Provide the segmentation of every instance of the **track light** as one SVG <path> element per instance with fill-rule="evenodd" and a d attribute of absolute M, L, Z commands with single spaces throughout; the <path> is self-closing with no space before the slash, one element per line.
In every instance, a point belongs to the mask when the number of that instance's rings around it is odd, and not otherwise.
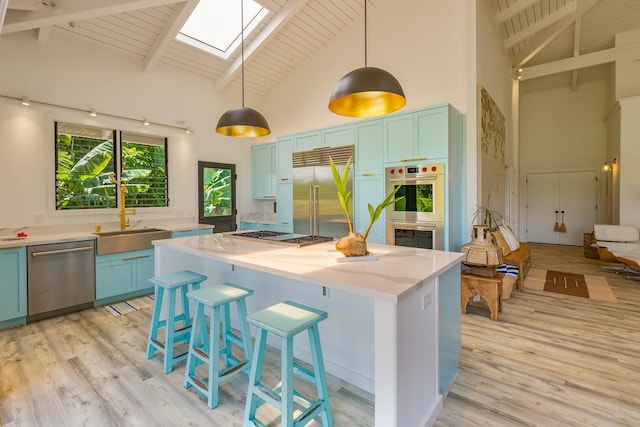
<path fill-rule="evenodd" d="M 22 97 L 22 99 L 21 104 L 25 106 L 29 106 L 30 104 L 29 98 L 27 97 Z"/>
<path fill-rule="evenodd" d="M 97 116 L 97 113 L 95 109 L 91 108 L 90 111 L 90 116 L 95 117 Z"/>

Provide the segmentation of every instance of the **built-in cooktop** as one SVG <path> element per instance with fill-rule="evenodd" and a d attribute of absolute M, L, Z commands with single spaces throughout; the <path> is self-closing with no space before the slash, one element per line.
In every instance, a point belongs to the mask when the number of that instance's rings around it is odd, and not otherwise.
<path fill-rule="evenodd" d="M 252 239 L 259 239 L 268 242 L 301 247 L 334 240 L 332 237 L 324 236 L 316 236 L 292 233 L 264 230 L 251 230 L 253 231 L 239 232 L 228 234 L 233 237 Z"/>

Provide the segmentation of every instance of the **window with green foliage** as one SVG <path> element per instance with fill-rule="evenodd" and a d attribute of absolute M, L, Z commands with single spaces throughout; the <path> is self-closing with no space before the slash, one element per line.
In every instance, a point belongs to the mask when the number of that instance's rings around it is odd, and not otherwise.
<path fill-rule="evenodd" d="M 125 206 L 130 207 L 159 207 L 168 206 L 167 170 L 167 138 L 144 135 L 63 123 L 56 123 L 56 210 L 67 210 L 111 208 L 119 207 L 116 188 L 112 176 L 126 181 Z M 120 136 L 119 143 L 114 136 Z"/>

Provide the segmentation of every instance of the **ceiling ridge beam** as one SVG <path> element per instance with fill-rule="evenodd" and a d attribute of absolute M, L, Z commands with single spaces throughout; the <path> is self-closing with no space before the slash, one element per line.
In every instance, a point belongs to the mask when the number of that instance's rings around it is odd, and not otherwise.
<path fill-rule="evenodd" d="M 576 10 L 576 2 L 572 2 L 557 10 L 538 21 L 532 25 L 529 26 L 505 40 L 505 48 L 508 49 L 527 38 L 532 36 L 536 33 L 570 15 Z"/>
<path fill-rule="evenodd" d="M 254 39 L 244 50 L 244 61 L 247 62 L 249 58 L 257 52 L 259 47 L 275 36 L 280 29 L 309 1 L 307 0 L 290 0 L 259 34 Z M 215 92 L 219 93 L 226 88 L 235 76 L 240 71 L 242 64 L 242 59 L 240 55 L 232 63 L 220 76 L 216 81 L 215 86 Z"/>
<path fill-rule="evenodd" d="M 499 25 L 526 9 L 530 7 L 536 3 L 540 0 L 520 0 L 512 6 L 502 11 L 495 16 L 495 22 Z"/>
<path fill-rule="evenodd" d="M 147 71 L 154 67 L 160 59 L 170 44 L 174 41 L 177 34 L 187 21 L 201 0 L 189 0 L 178 5 L 159 34 L 143 60 L 143 70 Z"/>
<path fill-rule="evenodd" d="M 31 12 L 27 14 L 20 14 L 19 17 L 7 15 L 1 34 L 5 34 L 35 29 L 42 27 L 66 24 L 67 22 L 85 20 L 115 14 L 170 4 L 181 3 L 180 1 L 172 0 L 111 0 L 107 3 L 102 0 L 68 0 L 52 8 L 48 8 Z"/>
<path fill-rule="evenodd" d="M 627 59 L 640 54 L 640 42 L 607 49 L 578 56 L 529 67 L 522 69 L 521 76 L 521 80 L 526 80 L 574 70 L 608 63 L 623 59 Z"/>
<path fill-rule="evenodd" d="M 523 51 L 514 57 L 513 61 L 515 69 L 522 67 L 532 59 L 552 42 L 580 17 L 581 17 L 601 0 L 578 0 L 577 10 L 571 15 L 565 17 L 559 21 L 540 32 L 534 39 L 543 40 L 527 50 Z"/>

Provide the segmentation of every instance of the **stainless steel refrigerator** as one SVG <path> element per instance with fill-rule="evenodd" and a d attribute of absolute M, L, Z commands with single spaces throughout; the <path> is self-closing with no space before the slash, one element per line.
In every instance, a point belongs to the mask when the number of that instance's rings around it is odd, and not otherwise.
<path fill-rule="evenodd" d="M 349 230 L 346 216 L 337 196 L 337 190 L 334 182 L 329 159 L 332 158 L 341 176 L 349 158 L 353 156 L 353 146 L 334 147 L 323 147 L 309 151 L 293 153 L 293 197 L 294 233 L 318 236 L 327 236 L 338 238 L 348 235 Z M 348 186 L 348 191 L 352 191 L 353 185 L 353 163 L 349 171 Z M 349 203 L 349 210 L 351 221 L 353 221 L 352 197 Z"/>

